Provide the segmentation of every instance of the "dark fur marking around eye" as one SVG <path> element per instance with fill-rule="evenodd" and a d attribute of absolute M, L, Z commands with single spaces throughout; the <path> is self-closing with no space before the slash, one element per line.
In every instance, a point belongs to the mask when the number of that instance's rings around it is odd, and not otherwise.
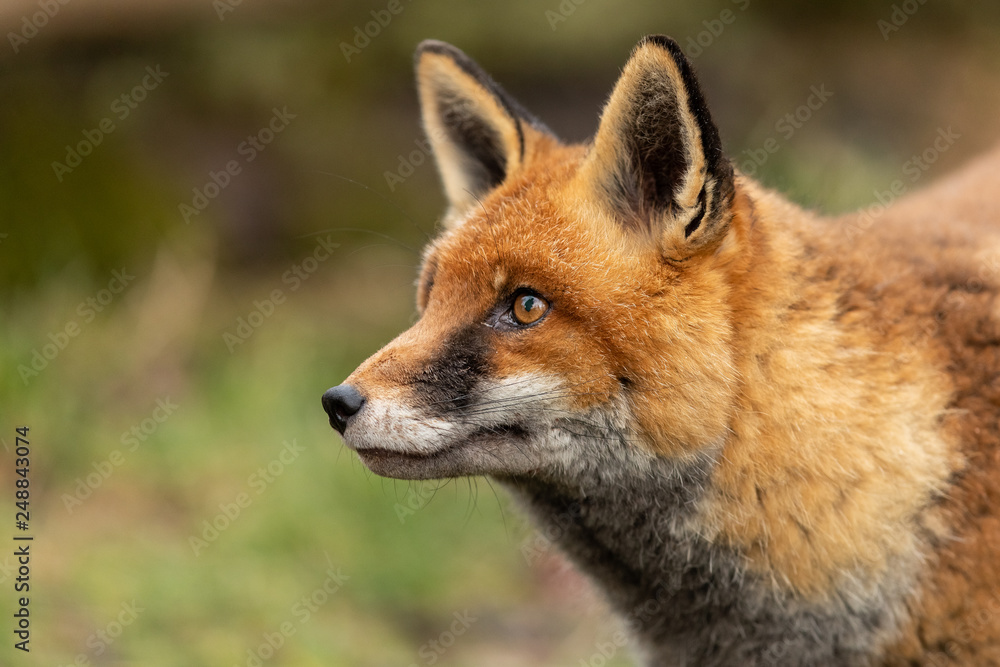
<path fill-rule="evenodd" d="M 465 408 L 474 401 L 473 393 L 480 380 L 490 372 L 487 363 L 488 349 L 481 324 L 460 330 L 452 335 L 440 347 L 437 355 L 422 368 L 413 379 L 414 383 L 420 385 L 417 393 L 428 404 L 434 404 L 445 410 Z"/>

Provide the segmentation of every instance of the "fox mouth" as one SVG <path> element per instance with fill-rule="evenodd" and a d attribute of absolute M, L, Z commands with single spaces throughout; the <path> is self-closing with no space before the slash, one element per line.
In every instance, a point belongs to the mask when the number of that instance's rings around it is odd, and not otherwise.
<path fill-rule="evenodd" d="M 375 474 L 386 477 L 412 480 L 435 479 L 482 474 L 492 474 L 508 472 L 511 467 L 521 468 L 526 463 L 524 453 L 521 448 L 511 446 L 511 439 L 527 438 L 527 432 L 520 426 L 511 425 L 502 427 L 484 428 L 479 429 L 459 442 L 452 443 L 432 452 L 409 452 L 379 447 L 354 448 L 363 463 Z"/>
<path fill-rule="evenodd" d="M 448 456 L 456 447 L 452 446 L 430 453 L 412 453 L 375 447 L 356 450 L 363 463 L 373 472 L 381 476 L 400 479 L 429 479 L 445 476 L 433 472 L 440 469 Z"/>

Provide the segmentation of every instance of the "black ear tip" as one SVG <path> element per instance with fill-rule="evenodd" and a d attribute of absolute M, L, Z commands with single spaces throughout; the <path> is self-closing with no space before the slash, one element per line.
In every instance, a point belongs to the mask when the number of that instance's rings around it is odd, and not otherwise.
<path fill-rule="evenodd" d="M 649 45 L 653 45 L 666 50 L 672 55 L 675 60 L 687 61 L 687 59 L 680 46 L 676 41 L 667 35 L 659 34 L 654 34 L 643 37 L 638 44 L 636 49 Z"/>
<path fill-rule="evenodd" d="M 457 60 L 467 58 L 467 56 L 458 48 L 446 42 L 434 39 L 425 39 L 418 44 L 415 53 L 415 60 L 419 62 L 420 58 L 426 53 L 430 53 L 447 56 Z"/>
<path fill-rule="evenodd" d="M 676 47 L 677 45 L 676 41 L 672 38 L 663 34 L 651 34 L 643 37 L 637 46 L 643 46 L 650 43 L 660 46 L 664 48 Z"/>

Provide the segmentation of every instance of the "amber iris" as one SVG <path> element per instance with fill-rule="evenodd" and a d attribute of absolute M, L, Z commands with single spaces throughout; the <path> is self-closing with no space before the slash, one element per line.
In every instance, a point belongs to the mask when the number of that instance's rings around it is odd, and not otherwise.
<path fill-rule="evenodd" d="M 518 323 L 525 325 L 532 324 L 536 322 L 545 314 L 549 307 L 547 302 L 540 297 L 532 294 L 521 294 L 515 298 L 513 312 L 514 317 Z"/>

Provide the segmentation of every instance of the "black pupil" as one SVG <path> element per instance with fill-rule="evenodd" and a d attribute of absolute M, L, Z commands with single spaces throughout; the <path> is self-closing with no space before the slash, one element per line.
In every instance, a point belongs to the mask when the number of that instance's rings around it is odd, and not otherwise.
<path fill-rule="evenodd" d="M 534 309 L 535 303 L 535 298 L 531 296 L 523 296 L 522 299 L 522 306 L 526 312 L 530 312 Z"/>

